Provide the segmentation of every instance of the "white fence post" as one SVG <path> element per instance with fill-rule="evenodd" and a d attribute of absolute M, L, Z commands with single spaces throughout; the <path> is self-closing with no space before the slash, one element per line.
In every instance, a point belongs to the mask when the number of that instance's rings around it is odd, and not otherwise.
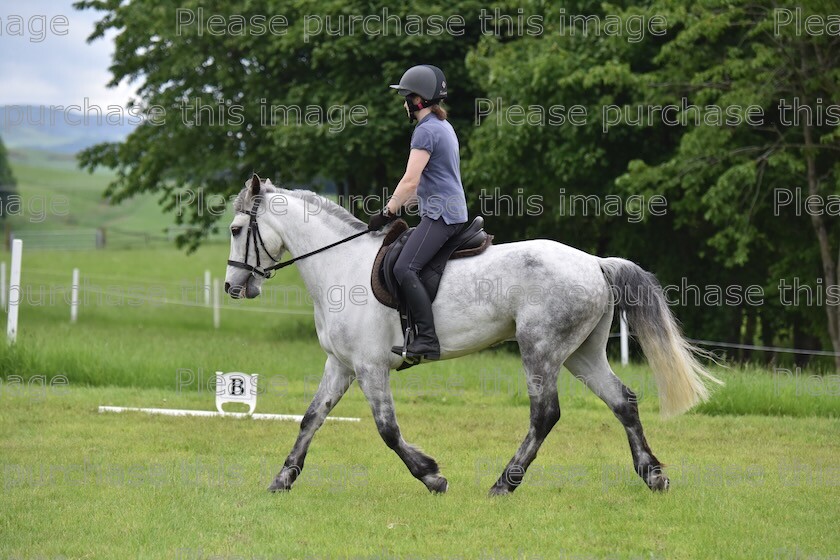
<path fill-rule="evenodd" d="M 77 319 L 78 311 L 78 303 L 79 281 L 79 268 L 74 268 L 72 274 L 71 297 L 71 323 L 76 323 Z"/>
<path fill-rule="evenodd" d="M 628 365 L 629 361 L 629 352 L 628 329 L 625 312 L 621 311 L 619 320 L 620 326 L 620 343 L 621 365 L 624 366 Z"/>
<path fill-rule="evenodd" d="M 7 298 L 8 294 L 6 280 L 6 265 L 5 261 L 0 262 L 0 307 L 3 311 L 7 311 Z"/>
<path fill-rule="evenodd" d="M 220 326 L 220 306 L 221 302 L 220 297 L 220 282 L 218 278 L 213 279 L 213 318 L 214 326 L 217 330 Z"/>
<path fill-rule="evenodd" d="M 204 277 L 204 298 L 205 306 L 210 306 L 211 294 L 211 274 L 210 270 L 205 270 Z"/>
<path fill-rule="evenodd" d="M 7 339 L 10 344 L 16 341 L 18 317 L 18 309 L 22 296 L 20 286 L 22 247 L 22 240 L 16 238 L 12 243 L 8 306 L 7 329 Z"/>

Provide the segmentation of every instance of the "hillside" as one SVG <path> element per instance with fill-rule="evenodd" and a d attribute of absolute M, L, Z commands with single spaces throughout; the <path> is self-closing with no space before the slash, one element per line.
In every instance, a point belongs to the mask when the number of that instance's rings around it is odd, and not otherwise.
<path fill-rule="evenodd" d="M 32 149 L 64 154 L 74 154 L 85 148 L 101 142 L 114 142 L 123 140 L 133 129 L 138 120 L 127 115 L 109 114 L 107 109 L 90 108 L 86 113 L 75 111 L 67 111 L 47 106 L 19 105 L 0 106 L 0 122 L 2 126 L 4 141 L 8 149 Z"/>
<path fill-rule="evenodd" d="M 95 246 L 97 228 L 104 228 L 108 246 L 145 246 L 152 243 L 171 244 L 174 237 L 175 215 L 162 213 L 156 195 L 148 194 L 136 197 L 118 204 L 112 204 L 102 196 L 113 177 L 112 171 L 102 169 L 90 174 L 78 168 L 74 155 L 29 149 L 9 148 L 9 160 L 17 181 L 21 204 L 19 212 L 9 217 L 7 227 L 15 236 L 22 239 L 31 248 L 73 248 L 86 249 Z M 216 235 L 214 239 L 225 239 Z"/>

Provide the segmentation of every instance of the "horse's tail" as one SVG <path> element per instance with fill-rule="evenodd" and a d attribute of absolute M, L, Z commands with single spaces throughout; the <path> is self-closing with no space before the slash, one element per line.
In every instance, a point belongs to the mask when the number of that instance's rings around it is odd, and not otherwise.
<path fill-rule="evenodd" d="M 651 366 L 658 387 L 661 415 L 666 416 L 681 414 L 709 397 L 707 382 L 724 384 L 701 365 L 696 356 L 710 356 L 707 352 L 699 349 L 685 340 L 678 325 L 665 300 L 661 286 L 653 274 L 646 271 L 634 263 L 620 258 L 599 259 L 601 270 L 612 287 L 613 299 L 619 310 L 625 312 L 629 328 L 637 335 L 643 351 Z"/>

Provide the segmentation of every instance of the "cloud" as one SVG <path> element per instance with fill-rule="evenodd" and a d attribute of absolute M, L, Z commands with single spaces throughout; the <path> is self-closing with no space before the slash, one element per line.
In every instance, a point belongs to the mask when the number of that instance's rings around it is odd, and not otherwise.
<path fill-rule="evenodd" d="M 35 105 L 82 105 L 87 97 L 89 103 L 101 106 L 114 105 L 124 106 L 133 93 L 134 87 L 124 83 L 115 88 L 105 87 L 112 76 L 108 70 L 114 48 L 113 34 L 90 44 L 86 42 L 101 14 L 93 10 L 77 11 L 72 6 L 72 0 L 31 0 L 25 3 L 4 3 L 0 9 L 0 69 L 0 105 L 24 104 Z M 8 34 L 12 16 L 21 16 L 24 22 L 23 36 Z M 56 16 L 65 16 L 68 23 L 66 27 L 58 26 L 57 31 L 67 31 L 60 36 L 50 32 L 49 26 Z M 46 20 L 46 30 L 42 30 L 41 23 Z"/>

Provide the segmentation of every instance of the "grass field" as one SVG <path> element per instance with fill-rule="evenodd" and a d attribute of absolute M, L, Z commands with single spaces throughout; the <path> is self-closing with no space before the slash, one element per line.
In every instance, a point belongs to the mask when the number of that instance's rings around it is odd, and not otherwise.
<path fill-rule="evenodd" d="M 113 176 L 108 170 L 102 170 L 92 174 L 79 170 L 75 159 L 72 155 L 55 154 L 33 150 L 11 150 L 10 159 L 14 174 L 19 184 L 18 190 L 25 203 L 18 213 L 12 215 L 10 219 L 13 229 L 20 231 L 50 229 L 71 231 L 75 228 L 122 227 L 129 229 L 141 228 L 158 233 L 175 222 L 172 218 L 161 213 L 153 195 L 145 195 L 118 205 L 109 205 L 102 195 Z M 49 212 L 50 207 L 54 207 L 58 212 Z"/>
<path fill-rule="evenodd" d="M 838 420 L 825 418 L 773 418 L 758 416 L 686 417 L 663 423 L 647 408 L 643 416 L 652 447 L 671 467 L 672 490 L 666 495 L 652 494 L 633 473 L 623 431 L 607 411 L 587 400 L 564 408 L 564 414 L 519 490 L 509 498 L 491 499 L 484 496 L 526 430 L 527 407 L 500 403 L 467 386 L 462 403 L 445 402 L 443 397 L 398 398 L 398 411 L 405 436 L 438 458 L 451 487 L 445 496 L 430 495 L 381 442 L 358 389 L 353 389 L 333 414 L 363 417 L 361 424 L 326 424 L 315 439 L 303 474 L 290 494 L 274 495 L 264 492 L 297 433 L 294 423 L 96 414 L 100 403 L 209 408 L 207 396 L 155 389 L 76 388 L 40 399 L 7 399 L 0 415 L 3 438 L 2 557 L 133 558 L 385 558 L 389 557 L 434 558 L 810 558 L 835 556 L 838 549 Z M 270 399 L 269 409 L 303 408 L 300 387 L 295 383 L 284 398 Z"/>
<path fill-rule="evenodd" d="M 114 177 L 113 172 L 103 169 L 92 174 L 79 170 L 74 156 L 27 149 L 10 150 L 9 157 L 18 185 L 17 193 L 21 198 L 18 204 L 10 204 L 7 209 L 7 227 L 19 238 L 26 240 L 45 233 L 81 238 L 99 228 L 106 231 L 109 246 L 119 247 L 148 245 L 147 238 L 168 240 L 173 237 L 171 230 L 178 230 L 174 215 L 161 213 L 158 195 L 146 192 L 114 205 L 102 195 Z M 210 234 L 214 241 L 222 240 L 225 232 Z M 64 244 L 72 248 L 73 244 L 65 239 Z M 189 195 L 183 194 L 183 200 L 189 200 Z"/>
<path fill-rule="evenodd" d="M 560 378 L 562 417 L 515 495 L 491 500 L 485 495 L 527 431 L 528 403 L 517 353 L 507 347 L 391 374 L 403 436 L 437 458 L 451 488 L 445 496 L 431 496 L 381 441 L 359 388 L 353 386 L 332 415 L 361 417 L 358 424 L 327 423 L 314 439 L 303 473 L 289 494 L 271 495 L 265 491 L 298 433 L 295 423 L 209 418 L 176 418 L 96 413 L 100 404 L 213 410 L 212 374 L 218 370 L 260 373 L 264 389 L 257 411 L 302 414 L 317 385 L 325 361 L 316 339 L 310 304 L 293 266 L 269 282 L 263 298 L 244 302 L 224 300 L 220 329 L 213 329 L 211 310 L 204 306 L 202 273 L 224 274 L 226 246 L 211 243 L 190 256 L 171 248 L 63 252 L 25 251 L 18 343 L 0 346 L 0 558 L 168 558 L 182 560 L 280 558 L 822 558 L 840 556 L 840 378 L 742 368 L 715 370 L 728 384 L 690 415 L 661 421 L 648 367 L 638 364 L 614 369 L 641 396 L 641 414 L 653 452 L 667 465 L 673 488 L 665 495 L 651 493 L 633 471 L 624 430 L 604 405 L 565 372 Z M 73 267 L 81 269 L 82 291 L 78 324 L 71 325 L 66 297 Z M 144 222 L 142 205 L 126 211 L 124 218 Z M 34 188 L 17 166 L 22 193 Z"/>

